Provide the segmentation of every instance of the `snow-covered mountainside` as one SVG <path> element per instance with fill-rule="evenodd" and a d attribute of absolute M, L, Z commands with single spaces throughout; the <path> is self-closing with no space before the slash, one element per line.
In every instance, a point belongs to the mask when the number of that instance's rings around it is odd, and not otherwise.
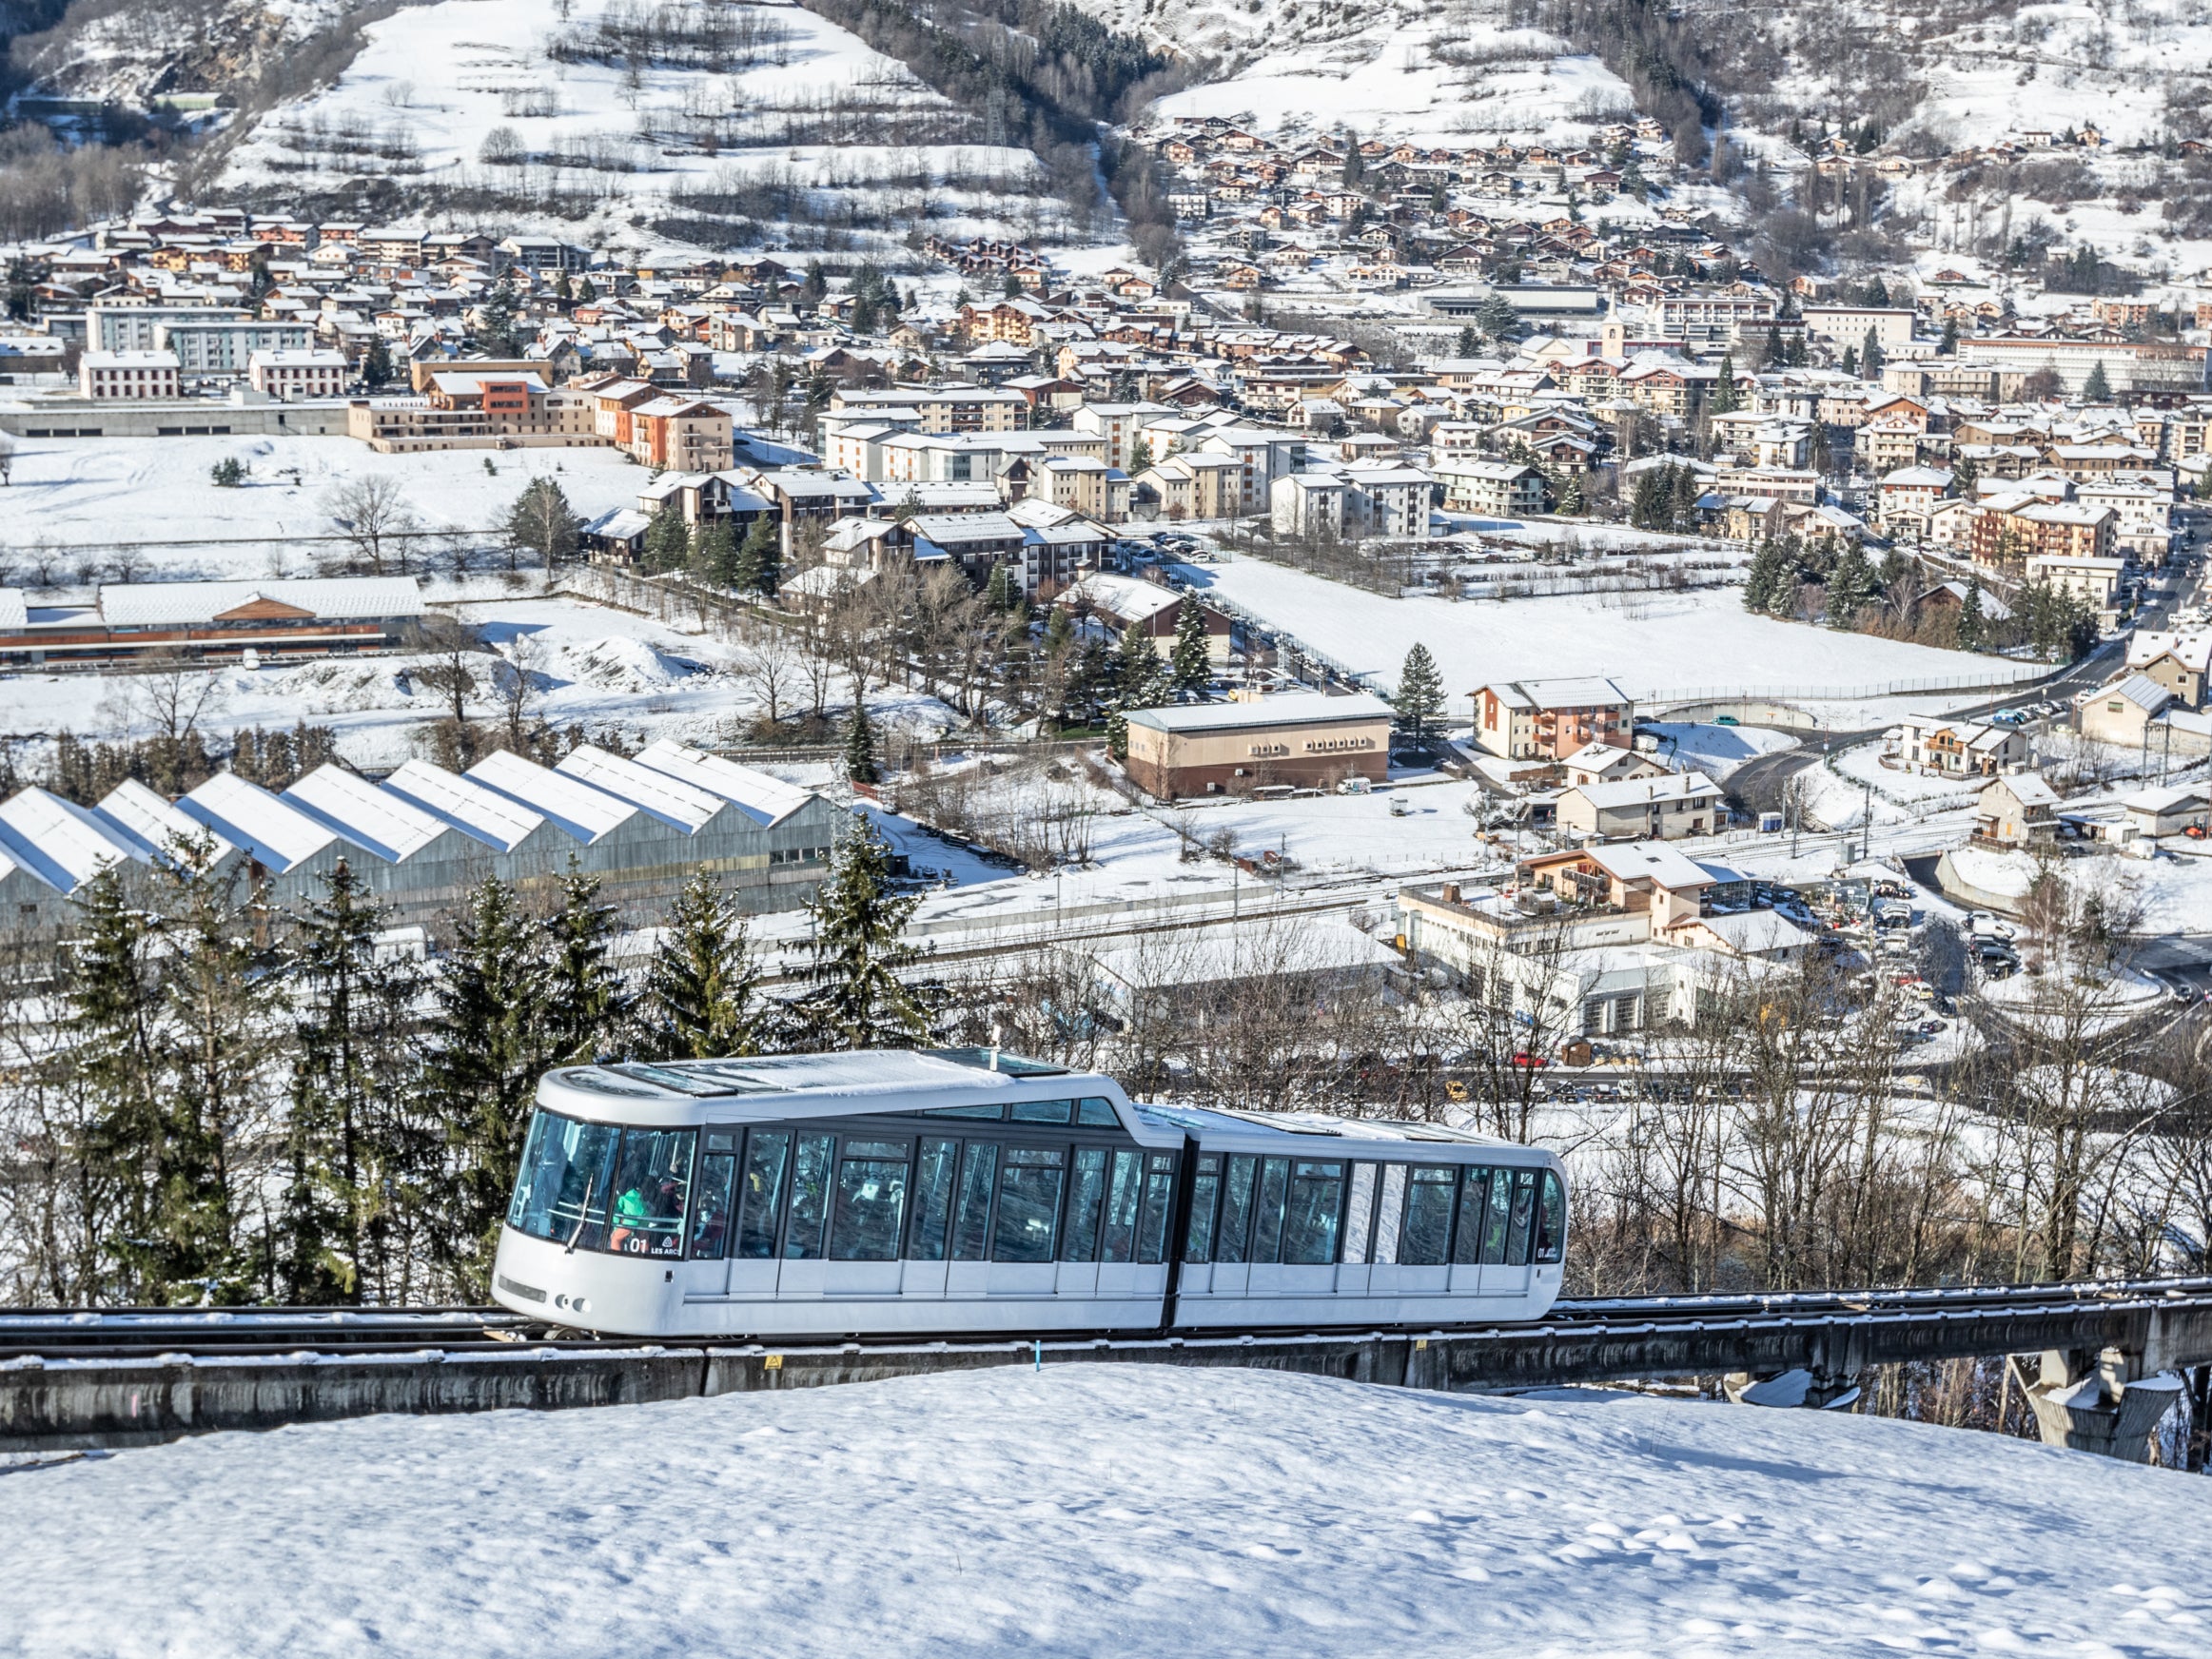
<path fill-rule="evenodd" d="M 735 2 L 651 7 L 633 0 L 440 0 L 367 26 L 364 46 L 334 85 L 272 110 L 232 152 L 222 185 L 233 195 L 278 187 L 303 194 L 389 179 L 399 212 L 412 191 L 491 207 L 491 217 L 557 224 L 583 243 L 644 225 L 675 238 L 743 245 L 749 227 L 785 221 L 816 227 L 815 244 L 891 243 L 920 224 L 945 235 L 1047 231 L 1060 218 L 1034 154 L 989 134 L 983 114 L 961 109 L 848 31 L 794 5 Z"/>
<path fill-rule="evenodd" d="M 1523 1654 L 2202 1654 L 2212 1601 L 2201 1570 L 2212 1532 L 2199 1479 L 1974 1433 L 1830 1414 L 1590 1396 L 1458 1397 L 1272 1373 L 1054 1364 L 824 1389 L 554 1413 L 374 1419 L 229 1435 L 9 1473 L 0 1532 L 11 1568 L 0 1653 L 285 1655 L 875 1654 L 1222 1655 Z"/>
<path fill-rule="evenodd" d="M 1616 120 L 1634 108 L 1628 87 L 1594 57 L 1531 22 L 1535 9 L 1521 0 L 1092 0 L 1078 3 L 1114 26 L 1163 43 L 1207 69 L 1204 81 L 1159 104 L 1162 115 L 1223 115 L 1265 130 L 1344 127 L 1367 135 L 1459 146 L 1506 134 L 1541 135 L 1572 124 Z"/>

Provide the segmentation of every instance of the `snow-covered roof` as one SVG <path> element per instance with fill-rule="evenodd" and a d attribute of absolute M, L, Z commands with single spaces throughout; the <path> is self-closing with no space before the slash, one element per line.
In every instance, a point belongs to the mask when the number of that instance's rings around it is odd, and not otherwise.
<path fill-rule="evenodd" d="M 2058 792 L 2040 775 L 2031 771 L 2004 775 L 1992 780 L 1987 789 L 2005 787 L 2023 807 L 2047 806 L 2054 807 L 2061 801 Z"/>
<path fill-rule="evenodd" d="M 1391 705 L 1369 693 L 1337 696 L 1313 693 L 1286 694 L 1229 704 L 1197 704 L 1131 711 L 1126 716 L 1128 723 L 1168 732 L 1203 732 L 1392 719 Z"/>
<path fill-rule="evenodd" d="M 1774 910 L 1763 909 L 1733 914 L 1704 916 L 1695 923 L 1712 933 L 1738 954 L 1748 956 L 1762 956 L 1784 950 L 1800 948 L 1812 943 L 1815 936 Z"/>
<path fill-rule="evenodd" d="M 216 857 L 237 850 L 233 844 L 180 810 L 178 806 L 136 779 L 126 779 L 98 803 L 97 811 L 131 848 L 134 859 L 149 864 L 168 857 L 171 846 L 179 840 L 193 841 L 211 836 Z"/>
<path fill-rule="evenodd" d="M 247 851 L 273 873 L 287 873 L 339 838 L 339 833 L 264 789 L 231 772 L 218 772 L 178 801 L 178 810 Z"/>
<path fill-rule="evenodd" d="M 21 629 L 29 625 L 28 606 L 24 593 L 20 588 L 0 587 L 0 628 Z"/>
<path fill-rule="evenodd" d="M 1655 776 L 1593 782 L 1573 787 L 1568 792 L 1577 794 L 1598 810 L 1610 810 L 1659 801 L 1686 801 L 1716 797 L 1721 793 L 1718 786 L 1701 772 L 1687 771 Z"/>
<path fill-rule="evenodd" d="M 1181 603 L 1180 592 L 1147 580 L 1109 573 L 1092 572 L 1085 575 L 1062 594 L 1060 603 L 1070 606 L 1086 603 L 1126 622 L 1147 619 Z"/>
<path fill-rule="evenodd" d="M 639 807 L 617 798 L 572 775 L 565 775 L 505 751 L 496 752 L 470 768 L 465 775 L 539 812 L 576 839 L 590 845 L 620 827 L 639 811 Z"/>
<path fill-rule="evenodd" d="M 130 860 L 134 851 L 128 842 L 92 811 L 36 787 L 22 790 L 0 806 L 0 846 L 10 860 L 60 892 L 69 893 L 110 866 Z"/>
<path fill-rule="evenodd" d="M 412 576 L 354 577 L 103 584 L 98 593 L 102 618 L 108 626 L 168 626 L 204 623 L 262 598 L 323 618 L 378 618 L 421 615 L 424 610 L 419 587 Z"/>
<path fill-rule="evenodd" d="M 1592 846 L 1581 849 L 1581 854 L 1596 863 L 1610 874 L 1622 881 L 1650 880 L 1670 890 L 1713 886 L 1715 878 L 1693 859 L 1664 842 L 1640 841 L 1632 843 Z"/>
<path fill-rule="evenodd" d="M 478 840 L 501 851 L 512 851 L 546 822 L 544 815 L 486 785 L 419 759 L 410 759 L 384 780 L 382 788 Z"/>
<path fill-rule="evenodd" d="M 281 797 L 345 837 L 348 841 L 396 864 L 434 843 L 453 828 L 403 797 L 334 764 L 326 763 L 290 786 Z"/>
<path fill-rule="evenodd" d="M 636 757 L 638 765 L 677 779 L 696 790 L 717 795 L 763 826 L 773 826 L 818 797 L 812 791 L 743 765 L 665 738 L 647 747 Z"/>
<path fill-rule="evenodd" d="M 584 781 L 643 810 L 658 819 L 690 834 L 706 827 L 727 805 L 719 797 L 656 770 L 590 745 L 582 745 L 561 760 L 555 771 Z"/>

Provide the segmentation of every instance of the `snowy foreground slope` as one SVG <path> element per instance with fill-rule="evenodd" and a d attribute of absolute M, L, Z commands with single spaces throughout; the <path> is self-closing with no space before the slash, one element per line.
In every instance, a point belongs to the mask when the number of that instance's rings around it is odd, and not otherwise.
<path fill-rule="evenodd" d="M 1032 1652 L 1100 1655 L 1999 1653 L 2202 1655 L 2212 1632 L 2212 1591 L 2202 1575 L 2212 1521 L 2200 1480 L 1973 1434 L 1855 1417 L 1596 1396 L 1503 1400 L 1402 1392 L 1269 1374 L 1068 1365 L 593 1412 L 358 1422 L 206 1439 L 8 1474 L 1 1519 L 0 1652 L 44 1655 L 277 1654 L 604 1655 Z"/>

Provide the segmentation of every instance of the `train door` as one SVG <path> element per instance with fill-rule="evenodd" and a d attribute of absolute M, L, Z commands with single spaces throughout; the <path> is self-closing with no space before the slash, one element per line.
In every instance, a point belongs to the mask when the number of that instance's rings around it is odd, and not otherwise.
<path fill-rule="evenodd" d="M 1524 1298 L 1529 1293 L 1531 1278 L 1530 1260 L 1538 1172 L 1531 1168 L 1501 1168 L 1495 1171 L 1490 1185 L 1483 1236 L 1481 1294 L 1487 1298 Z"/>
<path fill-rule="evenodd" d="M 782 1224 L 794 1135 L 788 1129 L 754 1129 L 748 1134 L 737 1169 L 734 1230 L 731 1238 L 726 1293 L 734 1298 L 765 1299 L 777 1295 Z"/>
<path fill-rule="evenodd" d="M 696 1188 L 693 1200 L 691 1229 L 684 1263 L 676 1270 L 680 1291 L 686 1299 L 721 1298 L 727 1293 L 730 1265 L 728 1255 L 734 1226 L 741 1131 L 711 1128 L 705 1132 Z"/>

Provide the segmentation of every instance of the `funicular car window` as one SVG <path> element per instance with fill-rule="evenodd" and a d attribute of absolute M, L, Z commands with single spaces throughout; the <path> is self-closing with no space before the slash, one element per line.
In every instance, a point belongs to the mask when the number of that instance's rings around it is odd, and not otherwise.
<path fill-rule="evenodd" d="M 1565 1198 L 1563 1185 L 1556 1171 L 1546 1169 L 1542 1176 L 1537 1243 L 1534 1259 L 1540 1264 L 1558 1263 L 1562 1258 L 1565 1213 Z"/>
<path fill-rule="evenodd" d="M 1003 1118 L 1004 1108 L 1001 1104 L 991 1103 L 925 1109 L 916 1115 L 923 1117 L 998 1121 Z"/>
<path fill-rule="evenodd" d="M 1210 1259 L 1213 1229 L 1221 1182 L 1222 1154 L 1200 1154 L 1193 1178 L 1192 1204 L 1183 1257 L 1184 1263 L 1204 1263 Z"/>
<path fill-rule="evenodd" d="M 1102 1147 L 1079 1147 L 1074 1152 L 1072 1181 L 1061 1259 L 1071 1262 L 1087 1262 L 1097 1259 L 1107 1152 Z"/>
<path fill-rule="evenodd" d="M 1074 1113 L 1075 1103 L 1071 1101 L 1047 1101 L 1041 1102 L 1015 1103 L 1010 1109 L 1010 1120 L 1015 1122 L 1064 1125 L 1069 1123 Z"/>
<path fill-rule="evenodd" d="M 735 1130 L 710 1130 L 706 1133 L 688 1252 L 694 1259 L 712 1259 L 723 1257 L 730 1241 L 737 1161 L 736 1149 L 739 1137 Z"/>
<path fill-rule="evenodd" d="M 920 1261 L 936 1261 L 946 1259 L 947 1233 L 959 1142 L 949 1140 L 926 1139 L 921 1142 L 913 1197 L 913 1224 L 906 1259 Z"/>
<path fill-rule="evenodd" d="M 797 1138 L 793 1166 L 793 1177 L 783 1257 L 787 1259 L 816 1259 L 822 1257 L 830 1192 L 834 1136 L 804 1134 Z"/>
<path fill-rule="evenodd" d="M 1514 1170 L 1511 1220 L 1507 1243 L 1507 1264 L 1516 1266 L 1528 1264 L 1535 1201 L 1536 1171 L 1532 1169 Z"/>
<path fill-rule="evenodd" d="M 613 1181 L 613 1215 L 606 1247 L 615 1253 L 674 1258 L 682 1254 L 684 1224 L 697 1135 L 697 1130 L 628 1129 L 624 1133 Z"/>
<path fill-rule="evenodd" d="M 518 1184 L 509 1209 L 508 1223 L 527 1236 L 597 1250 L 604 1247 L 611 1181 L 620 1132 L 616 1126 L 592 1123 L 541 1110 L 536 1114 L 524 1149 Z"/>
<path fill-rule="evenodd" d="M 953 1232 L 953 1259 L 957 1260 L 985 1260 L 989 1239 L 989 1221 L 999 1147 L 993 1142 L 972 1142 L 966 1143 L 959 1187 L 958 1208 Z"/>
<path fill-rule="evenodd" d="M 1114 1154 L 1109 1184 L 1101 1260 L 1109 1263 L 1127 1263 L 1135 1259 L 1138 1212 L 1142 1195 L 1144 1154 L 1125 1149 Z"/>
<path fill-rule="evenodd" d="M 1260 1160 L 1256 1156 L 1240 1154 L 1227 1157 L 1216 1260 L 1231 1264 L 1247 1261 L 1252 1194 Z"/>
<path fill-rule="evenodd" d="M 749 1135 L 739 1195 L 740 1207 L 735 1254 L 741 1259 L 769 1259 L 774 1258 L 792 1137 L 788 1131 L 754 1131 Z"/>
<path fill-rule="evenodd" d="M 1267 1158 L 1263 1161 L 1249 1258 L 1255 1262 L 1273 1263 L 1280 1259 L 1281 1238 L 1290 1160 L 1283 1158 Z"/>
<path fill-rule="evenodd" d="M 907 1142 L 847 1138 L 842 1144 L 830 1250 L 831 1260 L 896 1260 L 904 1219 L 908 1174 Z"/>
<path fill-rule="evenodd" d="M 1398 1260 L 1398 1249 L 1401 1229 L 1406 1166 L 1398 1162 L 1382 1166 L 1381 1188 L 1377 1214 L 1377 1234 L 1373 1259 L 1378 1264 L 1395 1264 Z"/>
<path fill-rule="evenodd" d="M 1015 1146 L 1007 1148 L 1001 1172 L 991 1259 L 1003 1262 L 1039 1263 L 1051 1261 L 1066 1174 L 1067 1149 Z"/>
<path fill-rule="evenodd" d="M 1354 1165 L 1351 1174 L 1344 1224 L 1344 1240 L 1341 1260 L 1348 1263 L 1363 1263 L 1368 1260 L 1368 1250 L 1371 1239 L 1377 1169 L 1373 1163 L 1360 1162 Z"/>
<path fill-rule="evenodd" d="M 1142 1264 L 1158 1264 L 1166 1260 L 1167 1233 L 1172 1206 L 1177 1156 L 1171 1153 L 1154 1153 L 1149 1156 L 1145 1190 L 1137 1259 Z"/>
<path fill-rule="evenodd" d="M 1463 1182 L 1456 1223 L 1451 1259 L 1455 1265 L 1472 1265 L 1480 1263 L 1491 1171 L 1482 1167 L 1469 1167 L 1463 1171 Z"/>
<path fill-rule="evenodd" d="M 1398 1261 L 1406 1266 L 1439 1266 L 1446 1262 L 1458 1173 L 1456 1166 L 1413 1166 L 1409 1172 L 1404 1220 L 1399 1243 Z"/>
<path fill-rule="evenodd" d="M 1077 1122 L 1080 1126 L 1090 1127 L 1121 1128 L 1121 1119 L 1109 1101 L 1099 1098 L 1085 1098 L 1078 1103 Z"/>
<path fill-rule="evenodd" d="M 1335 1261 L 1343 1193 L 1342 1163 L 1293 1161 L 1282 1234 L 1282 1260 L 1287 1264 L 1313 1265 Z"/>
<path fill-rule="evenodd" d="M 1494 1170 L 1489 1194 L 1489 1204 L 1484 1232 L 1482 1260 L 1485 1265 L 1502 1264 L 1506 1259 L 1506 1239 L 1509 1216 L 1512 1170 L 1503 1168 Z"/>

